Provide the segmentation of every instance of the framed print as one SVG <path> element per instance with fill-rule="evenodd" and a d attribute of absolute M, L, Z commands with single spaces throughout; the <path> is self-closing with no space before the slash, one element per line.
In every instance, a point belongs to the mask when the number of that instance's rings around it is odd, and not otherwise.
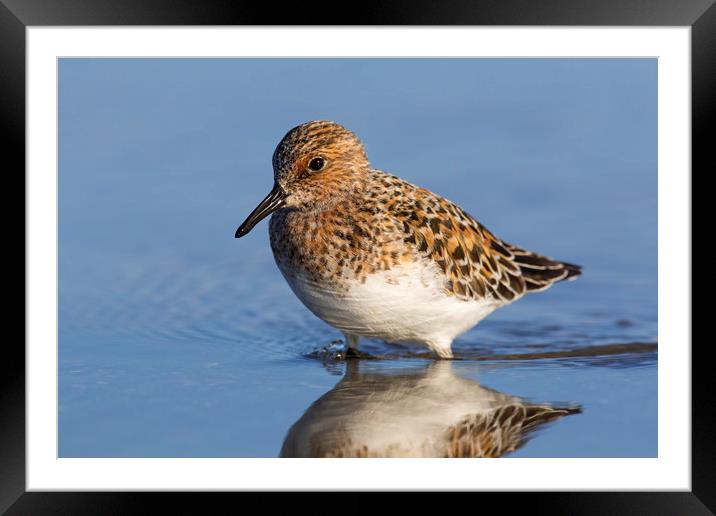
<path fill-rule="evenodd" d="M 15 347 L 3 403 L 3 484 L 0 507 L 9 514 L 43 514 L 55 507 L 82 513 L 84 503 L 136 509 L 136 495 L 117 491 L 468 491 L 498 497 L 517 490 L 525 504 L 564 507 L 564 513 L 631 512 L 706 514 L 714 509 L 712 433 L 705 421 L 714 408 L 704 395 L 714 389 L 699 348 L 691 345 L 691 167 L 707 163 L 706 124 L 713 112 L 715 8 L 708 2 L 601 5 L 535 7 L 524 2 L 458 3 L 447 9 L 381 3 L 346 22 L 306 18 L 306 12 L 267 13 L 247 4 L 119 5 L 99 3 L 88 12 L 77 2 L 2 2 L 3 109 L 12 151 L 26 171 L 26 348 Z"/>

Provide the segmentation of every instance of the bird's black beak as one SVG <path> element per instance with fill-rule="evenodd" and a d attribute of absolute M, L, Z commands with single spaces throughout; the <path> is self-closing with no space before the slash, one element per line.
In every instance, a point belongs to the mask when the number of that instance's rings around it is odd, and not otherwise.
<path fill-rule="evenodd" d="M 244 222 L 240 225 L 235 234 L 235 238 L 240 238 L 248 234 L 255 225 L 264 218 L 276 210 L 284 206 L 287 195 L 279 185 L 275 183 L 273 188 L 270 192 L 251 213 Z"/>

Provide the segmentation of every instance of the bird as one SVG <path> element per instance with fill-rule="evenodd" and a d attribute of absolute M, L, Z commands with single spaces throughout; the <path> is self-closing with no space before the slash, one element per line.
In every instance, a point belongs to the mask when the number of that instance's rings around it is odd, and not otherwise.
<path fill-rule="evenodd" d="M 332 389 L 314 402 L 286 433 L 279 457 L 323 458 L 328 457 L 354 458 L 371 457 L 444 457 L 449 458 L 472 457 L 500 457 L 521 448 L 536 429 L 565 416 L 582 413 L 582 407 L 575 404 L 561 404 L 531 403 L 521 398 L 494 390 L 475 381 L 455 374 L 451 361 L 439 360 L 419 368 L 383 369 L 372 368 L 367 372 L 360 371 L 360 361 L 348 361 L 344 378 Z"/>
<path fill-rule="evenodd" d="M 439 359 L 452 359 L 452 342 L 498 308 L 503 307 L 532 292 L 544 290 L 560 280 L 572 280 L 581 274 L 581 267 L 538 254 L 499 239 L 461 207 L 439 195 L 372 166 L 360 138 L 341 124 L 326 120 L 315 120 L 295 126 L 280 140 L 272 156 L 274 187 L 235 231 L 235 238 L 245 237 L 259 221 L 270 215 L 269 228 L 270 244 L 276 264 L 293 292 L 312 313 L 343 333 L 348 348 L 346 356 L 359 356 L 360 338 L 371 338 L 388 342 L 424 345 Z"/>

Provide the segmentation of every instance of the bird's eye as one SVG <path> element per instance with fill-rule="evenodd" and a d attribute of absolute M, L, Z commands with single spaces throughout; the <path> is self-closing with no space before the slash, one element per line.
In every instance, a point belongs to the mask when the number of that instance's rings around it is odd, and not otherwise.
<path fill-rule="evenodd" d="M 308 165 L 308 168 L 313 171 L 319 171 L 324 168 L 325 164 L 325 159 L 321 157 L 312 158 Z"/>

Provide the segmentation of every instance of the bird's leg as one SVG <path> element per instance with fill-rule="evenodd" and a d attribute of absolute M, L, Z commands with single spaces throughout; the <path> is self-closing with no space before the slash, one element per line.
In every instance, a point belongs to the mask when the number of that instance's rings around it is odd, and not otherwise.
<path fill-rule="evenodd" d="M 432 340 L 426 343 L 429 348 L 436 354 L 439 359 L 452 359 L 453 355 L 451 347 L 452 345 L 452 339 L 449 340 L 445 339 L 435 339 L 437 340 Z"/>
<path fill-rule="evenodd" d="M 348 347 L 346 351 L 346 358 L 360 358 L 361 353 L 359 352 L 358 347 L 360 341 L 360 337 L 356 335 L 348 334 L 344 333 L 346 343 Z"/>
<path fill-rule="evenodd" d="M 348 334 L 344 334 L 348 348 L 346 351 L 346 358 L 356 358 L 369 359 L 376 358 L 368 353 L 362 352 L 358 350 L 358 345 L 360 340 L 360 336 Z"/>
<path fill-rule="evenodd" d="M 360 339 L 360 336 L 344 333 L 345 339 L 347 345 L 349 350 L 357 350 Z"/>

